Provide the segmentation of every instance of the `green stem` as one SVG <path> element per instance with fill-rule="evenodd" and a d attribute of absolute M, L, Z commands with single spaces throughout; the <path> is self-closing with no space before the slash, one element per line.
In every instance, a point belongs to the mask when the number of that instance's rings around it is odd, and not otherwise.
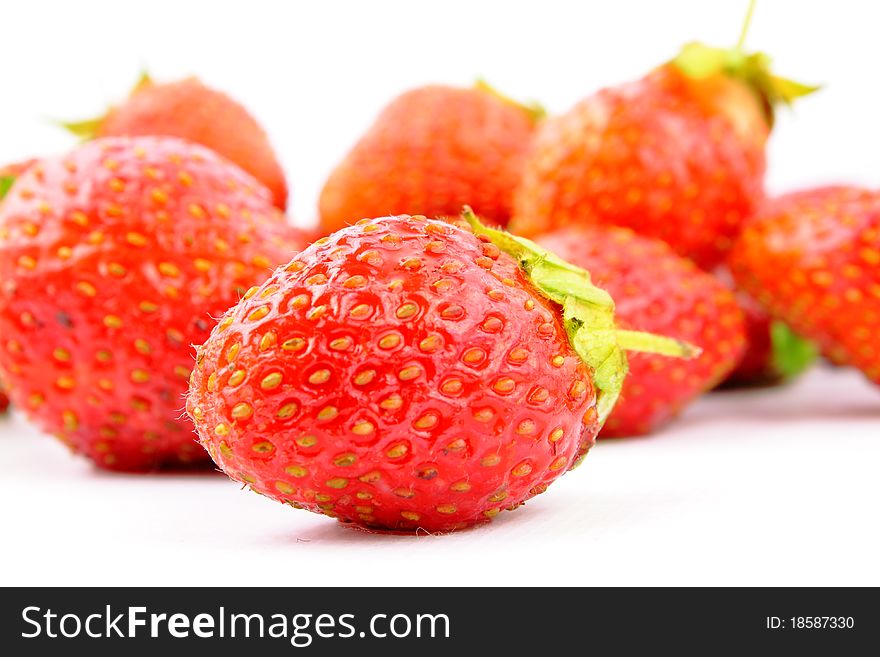
<path fill-rule="evenodd" d="M 745 19 L 741 29 L 740 35 L 737 43 L 735 47 L 735 50 L 742 53 L 755 9 L 757 0 L 749 0 L 749 3 Z"/>
<path fill-rule="evenodd" d="M 683 341 L 645 332 L 625 330 L 616 330 L 617 344 L 624 350 L 655 354 L 686 359 L 693 359 L 700 355 L 702 349 Z"/>

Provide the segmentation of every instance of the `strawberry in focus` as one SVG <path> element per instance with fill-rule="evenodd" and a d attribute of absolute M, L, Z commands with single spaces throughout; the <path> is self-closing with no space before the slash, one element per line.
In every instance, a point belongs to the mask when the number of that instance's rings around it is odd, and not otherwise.
<path fill-rule="evenodd" d="M 740 229 L 762 199 L 766 142 L 773 123 L 773 106 L 807 94 L 815 89 L 773 76 L 765 54 L 744 54 L 740 45 L 728 51 L 691 43 L 675 58 L 637 81 L 603 90 L 577 104 L 568 113 L 546 120 L 536 135 L 515 200 L 511 230 L 527 237 L 568 225 L 620 225 L 667 242 L 678 252 L 710 270 L 722 260 Z"/>
<path fill-rule="evenodd" d="M 786 195 L 768 202 L 744 230 L 730 256 L 730 266 L 737 283 L 774 316 L 786 322 L 794 331 L 816 342 L 831 361 L 859 368 L 875 383 L 880 383 L 880 354 L 875 339 L 880 332 L 880 191 L 840 186 L 807 190 Z"/>
<path fill-rule="evenodd" d="M 481 217 L 493 224 L 505 226 L 510 217 L 513 191 L 518 182 L 539 114 L 538 110 L 517 104 L 483 84 L 470 88 L 426 86 L 402 94 L 383 110 L 369 130 L 331 174 L 320 196 L 320 225 L 327 234 L 361 218 L 400 213 L 417 213 L 432 216 L 457 216 L 463 204 L 470 204 Z"/>
<path fill-rule="evenodd" d="M 731 372 L 744 352 L 745 340 L 743 317 L 732 293 L 718 280 L 675 253 L 661 241 L 637 235 L 628 229 L 613 227 L 570 228 L 537 237 L 538 243 L 561 258 L 590 271 L 597 285 L 607 290 L 615 300 L 616 323 L 623 328 L 658 333 L 689 342 L 702 349 L 700 356 L 689 361 L 671 360 L 652 354 L 633 354 L 629 356 L 629 371 L 620 399 L 602 430 L 600 437 L 617 437 L 647 434 L 669 421 L 701 394 L 713 388 Z"/>
<path fill-rule="evenodd" d="M 83 138 L 154 135 L 177 137 L 204 145 L 230 160 L 249 173 L 271 191 L 274 204 L 283 211 L 288 201 L 288 190 L 283 171 L 265 132 L 246 108 L 226 94 L 206 86 L 195 77 L 168 83 L 155 83 L 147 76 L 143 76 L 128 98 L 97 119 L 67 124 L 68 129 Z"/>
<path fill-rule="evenodd" d="M 450 531 L 485 521 L 539 493 L 585 456 L 618 394 L 627 365 L 620 345 L 633 337 L 615 332 L 612 301 L 603 291 L 590 284 L 588 274 L 558 260 L 529 242 L 484 227 L 469 214 L 472 230 L 424 217 L 397 216 L 361 221 L 314 243 L 228 312 L 199 351 L 187 403 L 202 442 L 218 465 L 233 479 L 270 498 L 367 527 L 406 531 Z M 684 354 L 686 346 L 647 335 L 653 346 Z"/>
<path fill-rule="evenodd" d="M 203 342 L 216 318 L 240 298 L 241 293 L 294 253 L 298 245 L 271 202 L 270 192 L 242 170 L 202 146 L 169 137 L 104 138 L 89 142 L 63 157 L 46 159 L 28 168 L 15 182 L 0 207 L 0 370 L 12 401 L 39 425 L 103 467 L 130 470 L 203 460 L 208 456 L 192 439 L 190 423 L 180 415 L 192 362 L 191 344 Z"/>

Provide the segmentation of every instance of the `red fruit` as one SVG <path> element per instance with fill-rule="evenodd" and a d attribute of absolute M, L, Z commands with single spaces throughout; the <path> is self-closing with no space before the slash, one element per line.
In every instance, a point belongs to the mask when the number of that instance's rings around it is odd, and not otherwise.
<path fill-rule="evenodd" d="M 766 56 L 712 49 L 692 43 L 675 59 L 639 80 L 602 91 L 576 105 L 570 112 L 547 120 L 538 131 L 515 202 L 511 230 L 527 236 L 569 225 L 620 225 L 663 240 L 707 269 L 717 264 L 731 245 L 744 219 L 751 214 L 762 197 L 766 141 L 772 121 L 771 103 L 809 93 L 812 89 L 770 76 Z"/>
<path fill-rule="evenodd" d="M 0 371 L 13 401 L 44 429 L 106 468 L 141 469 L 171 463 L 203 460 L 208 456 L 194 443 L 189 422 L 180 417 L 192 360 L 191 344 L 203 342 L 214 322 L 249 286 L 265 277 L 273 266 L 288 259 L 295 249 L 267 190 L 246 173 L 202 146 L 172 138 L 104 138 L 86 144 L 64 157 L 44 160 L 21 174 L 0 207 Z"/>
<path fill-rule="evenodd" d="M 472 88 L 432 86 L 415 89 L 400 96 L 384 109 L 373 125 L 330 176 L 320 196 L 321 229 L 331 232 L 365 218 L 390 213 L 419 213 L 431 216 L 457 216 L 463 204 L 471 204 L 479 215 L 494 224 L 505 225 L 510 217 L 513 191 L 519 180 L 524 160 L 536 123 L 536 111 L 517 104 L 483 85 Z"/>
<path fill-rule="evenodd" d="M 596 284 L 607 290 L 615 300 L 617 322 L 623 328 L 655 332 L 692 343 L 702 349 L 702 355 L 690 361 L 671 361 L 652 354 L 629 355 L 629 373 L 618 402 L 601 433 L 602 437 L 629 436 L 650 433 L 675 416 L 702 393 L 714 387 L 734 368 L 744 351 L 745 341 L 743 318 L 731 292 L 715 278 L 699 269 L 690 261 L 679 257 L 663 242 L 639 236 L 627 229 L 608 227 L 562 229 L 538 238 L 542 246 L 578 266 L 589 269 Z"/>
<path fill-rule="evenodd" d="M 619 389 L 626 362 L 615 340 L 610 298 L 589 283 L 588 276 L 510 237 L 474 224 L 481 237 L 453 225 L 420 217 L 401 216 L 361 221 L 313 244 L 227 313 L 199 353 L 187 405 L 203 444 L 230 477 L 273 499 L 366 526 L 403 530 L 448 531 L 483 521 L 538 494 L 586 454 Z M 541 286 L 562 280 L 570 297 Z M 545 294 L 565 303 L 566 318 Z M 528 276 L 516 265 L 519 259 L 532 272 Z"/>
<path fill-rule="evenodd" d="M 763 386 L 779 384 L 791 380 L 807 369 L 815 359 L 816 351 L 813 344 L 797 335 L 783 322 L 773 319 L 760 304 L 742 290 L 735 290 L 735 298 L 744 315 L 747 347 L 744 356 L 723 383 L 723 387 Z M 731 288 L 734 286 L 731 275 L 725 270 L 717 272 L 722 281 Z"/>
<path fill-rule="evenodd" d="M 270 190 L 274 204 L 281 209 L 285 209 L 288 199 L 288 190 L 283 171 L 265 132 L 246 108 L 222 92 L 209 88 L 193 77 L 170 83 L 157 84 L 145 76 L 124 102 L 110 109 L 106 115 L 97 119 L 68 125 L 71 130 L 83 137 L 162 135 L 178 137 L 204 145 L 222 155 L 252 175 Z"/>
<path fill-rule="evenodd" d="M 880 383 L 880 353 L 876 345 L 876 337 L 880 332 L 880 191 L 847 187 L 826 187 L 786 195 L 767 204 L 744 230 L 730 257 L 730 267 L 739 285 L 758 300 L 772 315 L 785 321 L 794 331 L 817 342 L 824 353 L 834 361 L 860 368 L 873 382 Z"/>

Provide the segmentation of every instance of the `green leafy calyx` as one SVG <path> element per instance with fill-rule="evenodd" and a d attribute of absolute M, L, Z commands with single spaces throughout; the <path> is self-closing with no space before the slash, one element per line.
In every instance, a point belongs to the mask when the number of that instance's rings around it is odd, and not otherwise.
<path fill-rule="evenodd" d="M 681 341 L 642 332 L 618 330 L 614 316 L 614 301 L 608 293 L 593 284 L 588 271 L 570 264 L 530 240 L 484 226 L 470 209 L 466 207 L 463 216 L 476 235 L 484 235 L 501 250 L 515 259 L 540 293 L 562 307 L 564 326 L 570 343 L 574 350 L 591 370 L 597 392 L 597 412 L 600 423 L 604 423 L 618 399 L 628 368 L 625 350 L 655 353 L 684 358 L 692 358 L 699 354 L 699 349 Z"/>

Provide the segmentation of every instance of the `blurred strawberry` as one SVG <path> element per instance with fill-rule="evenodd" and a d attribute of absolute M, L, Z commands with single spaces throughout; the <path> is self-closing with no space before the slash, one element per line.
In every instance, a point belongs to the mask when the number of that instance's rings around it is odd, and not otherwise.
<path fill-rule="evenodd" d="M 717 279 L 676 254 L 662 241 L 640 236 L 627 229 L 614 227 L 568 227 L 536 238 L 539 244 L 572 264 L 589 270 L 596 284 L 608 291 L 614 299 L 617 321 L 622 328 L 661 334 L 691 343 L 703 350 L 698 357 L 688 361 L 665 359 L 654 354 L 636 353 L 629 355 L 629 371 L 620 398 L 599 437 L 618 437 L 650 433 L 674 417 L 702 393 L 714 387 L 730 373 L 742 356 L 745 346 L 743 318 L 731 292 Z"/>
<path fill-rule="evenodd" d="M 105 468 L 132 470 L 205 460 L 208 455 L 193 442 L 191 424 L 180 416 L 193 359 L 192 346 L 207 338 L 214 319 L 303 245 L 290 242 L 291 232 L 272 205 L 270 192 L 244 171 L 203 146 L 171 137 L 99 138 L 64 156 L 42 160 L 17 178 L 0 207 L 0 371 L 14 403 L 43 428 Z"/>
<path fill-rule="evenodd" d="M 527 236 L 567 225 L 620 225 L 666 241 L 680 254 L 688 256 L 707 270 L 720 262 L 742 225 L 762 198 L 766 143 L 774 118 L 773 106 L 790 101 L 815 89 L 773 76 L 766 54 L 745 54 L 741 48 L 717 49 L 694 43 L 685 47 L 677 57 L 639 80 L 601 91 L 577 104 L 570 112 L 545 121 L 536 136 L 515 201 L 511 230 Z"/>
<path fill-rule="evenodd" d="M 226 94 L 208 87 L 193 77 L 170 83 L 155 83 L 145 74 L 127 99 L 97 119 L 65 124 L 68 129 L 83 138 L 118 136 L 163 135 L 179 137 L 204 145 L 222 155 L 252 175 L 271 191 L 274 204 L 281 209 L 285 209 L 288 199 L 288 190 L 284 174 L 266 134 L 248 110 Z"/>
<path fill-rule="evenodd" d="M 321 226 L 325 232 L 331 232 L 364 218 L 399 213 L 423 214 L 431 217 L 457 216 L 463 204 L 470 204 L 478 214 L 490 223 L 504 225 L 510 218 L 513 191 L 519 180 L 524 160 L 540 111 L 517 104 L 482 83 L 472 88 L 429 86 L 411 90 L 398 97 L 383 110 L 373 125 L 330 176 L 321 194 L 320 203 Z"/>
<path fill-rule="evenodd" d="M 880 384 L 880 353 L 876 338 L 880 331 L 880 191 L 840 186 L 807 190 L 783 196 L 768 203 L 745 228 L 730 256 L 729 263 L 738 284 L 774 316 L 783 320 L 801 335 L 816 341 L 826 356 L 836 363 L 857 367 L 876 383 Z"/>

